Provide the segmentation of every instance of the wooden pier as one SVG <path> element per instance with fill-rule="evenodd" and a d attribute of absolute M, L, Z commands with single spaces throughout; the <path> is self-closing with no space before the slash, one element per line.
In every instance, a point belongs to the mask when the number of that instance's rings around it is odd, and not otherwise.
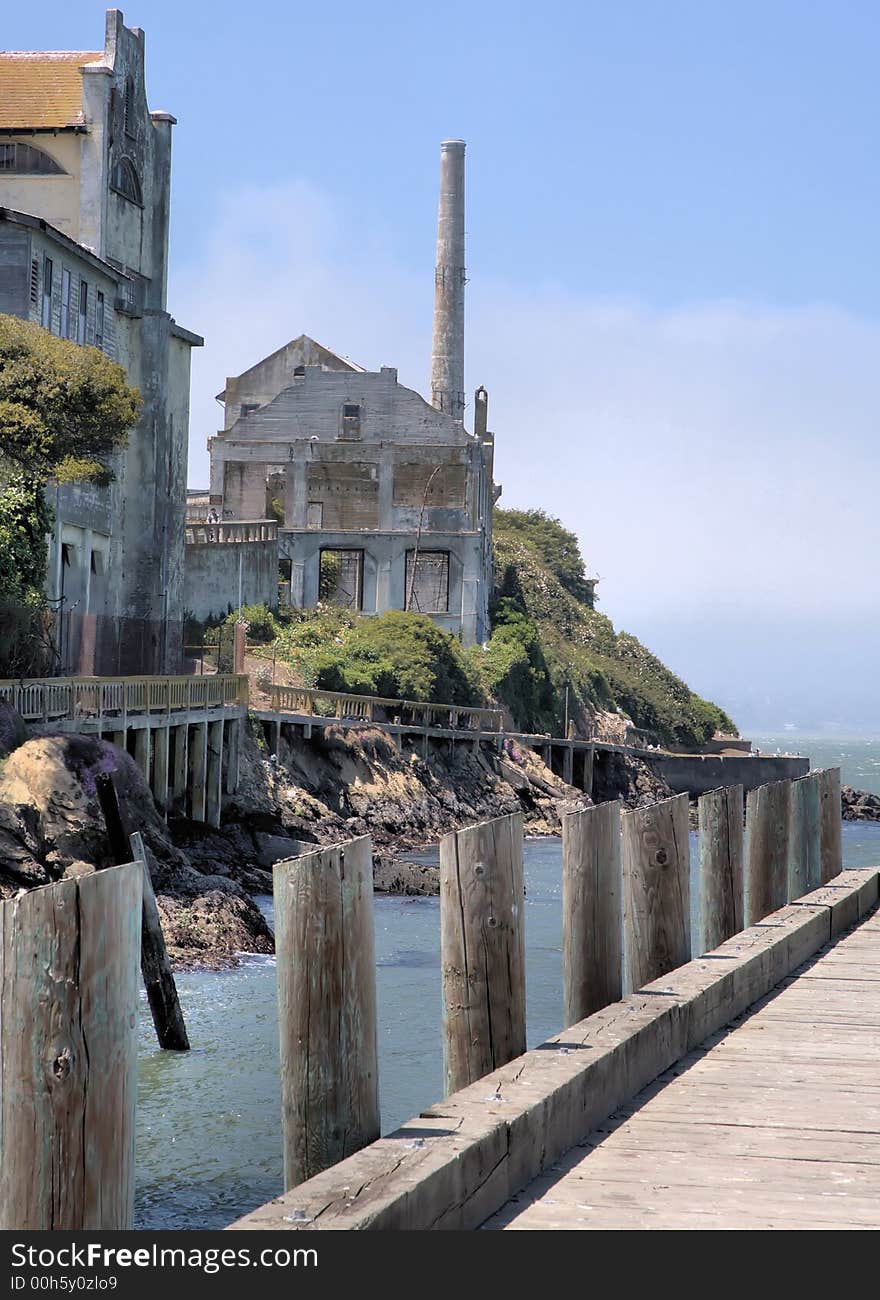
<path fill-rule="evenodd" d="M 99 736 L 127 751 L 140 767 L 161 813 L 176 812 L 218 827 L 225 796 L 234 793 L 238 785 L 242 727 L 247 719 L 248 677 L 231 673 L 199 676 L 109 677 L 0 680 L 0 700 L 10 703 L 36 735 L 45 730 Z"/>

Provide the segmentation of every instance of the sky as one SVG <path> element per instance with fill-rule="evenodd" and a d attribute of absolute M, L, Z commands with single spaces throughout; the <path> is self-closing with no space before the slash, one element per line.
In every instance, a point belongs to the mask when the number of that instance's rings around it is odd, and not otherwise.
<path fill-rule="evenodd" d="M 149 103 L 176 114 L 169 308 L 183 325 L 206 336 L 193 364 L 190 483 L 207 484 L 206 437 L 220 427 L 223 382 L 303 331 L 370 368 L 396 364 L 403 384 L 428 391 L 439 144 L 447 136 L 467 139 L 467 391 L 487 386 L 503 505 L 544 508 L 577 532 L 605 614 L 643 640 L 696 690 L 725 705 L 744 730 L 782 727 L 880 735 L 877 414 L 880 407 L 880 259 L 876 254 L 880 180 L 880 7 L 871 0 L 620 1 L 388 3 L 300 7 L 278 2 L 139 0 L 124 16 L 145 30 Z M 1 38 L 6 48 L 93 48 L 103 43 L 103 6 L 82 0 L 46 1 L 4 14 Z"/>

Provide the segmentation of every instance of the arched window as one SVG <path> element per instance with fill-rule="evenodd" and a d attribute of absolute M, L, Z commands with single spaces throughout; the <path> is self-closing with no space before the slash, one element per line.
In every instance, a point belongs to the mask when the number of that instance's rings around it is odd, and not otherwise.
<path fill-rule="evenodd" d="M 128 77 L 125 84 L 124 105 L 124 131 L 126 136 L 134 138 L 135 132 L 134 84 L 132 78 Z"/>
<path fill-rule="evenodd" d="M 113 170 L 111 182 L 112 188 L 132 202 L 142 206 L 143 202 L 140 182 L 133 163 L 128 157 L 122 157 L 117 162 Z"/>
<path fill-rule="evenodd" d="M 5 173 L 55 175 L 64 174 L 64 170 L 57 164 L 53 158 L 42 150 L 28 144 L 20 143 L 0 143 L 0 171 Z"/>

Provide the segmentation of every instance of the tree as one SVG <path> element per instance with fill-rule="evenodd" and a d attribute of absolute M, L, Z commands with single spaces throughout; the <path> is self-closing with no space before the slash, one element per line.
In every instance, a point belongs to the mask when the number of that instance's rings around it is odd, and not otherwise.
<path fill-rule="evenodd" d="M 62 483 L 85 481 L 105 485 L 112 481 L 111 457 L 123 444 L 143 405 L 138 391 L 127 384 L 124 370 L 94 347 L 85 347 L 52 335 L 37 325 L 0 313 L 0 599 L 12 604 L 41 604 L 47 561 L 46 538 L 54 519 L 42 491 L 49 479 Z"/>

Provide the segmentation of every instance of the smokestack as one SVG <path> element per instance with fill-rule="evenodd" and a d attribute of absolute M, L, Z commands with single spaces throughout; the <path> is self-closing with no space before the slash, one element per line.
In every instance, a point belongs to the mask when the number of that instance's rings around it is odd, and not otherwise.
<path fill-rule="evenodd" d="M 465 275 L 464 252 L 464 165 L 465 141 L 447 140 L 441 143 L 441 164 L 432 353 L 431 383 L 432 405 L 463 422 L 465 404 L 464 387 L 464 297 Z"/>

